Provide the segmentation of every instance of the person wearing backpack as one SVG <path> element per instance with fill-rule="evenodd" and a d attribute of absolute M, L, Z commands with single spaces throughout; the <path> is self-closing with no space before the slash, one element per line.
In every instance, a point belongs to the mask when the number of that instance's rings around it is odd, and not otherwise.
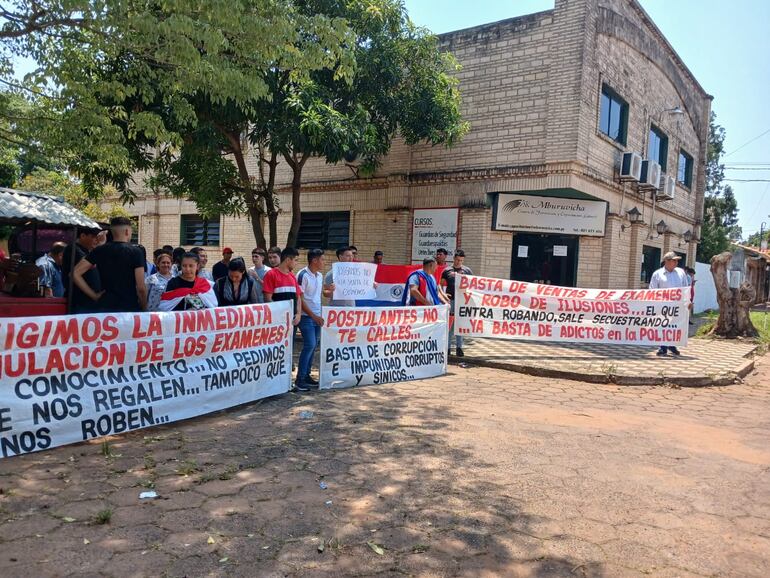
<path fill-rule="evenodd" d="M 218 279 L 214 285 L 214 291 L 216 295 L 219 306 L 234 306 L 246 304 L 252 304 L 260 302 L 259 296 L 257 292 L 257 284 L 252 277 L 246 274 L 245 261 L 241 258 L 237 258 L 229 261 L 227 268 L 228 270 L 227 275 Z"/>

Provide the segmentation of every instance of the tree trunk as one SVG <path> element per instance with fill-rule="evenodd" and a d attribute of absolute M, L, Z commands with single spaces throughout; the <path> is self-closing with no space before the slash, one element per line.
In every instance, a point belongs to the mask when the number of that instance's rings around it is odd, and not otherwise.
<path fill-rule="evenodd" d="M 727 338 L 746 337 L 756 337 L 758 333 L 751 321 L 749 313 L 756 295 L 755 288 L 749 283 L 744 281 L 738 289 L 729 287 L 728 268 L 732 259 L 732 253 L 724 252 L 711 258 L 711 272 L 716 286 L 719 309 L 719 316 L 711 334 Z"/>
<path fill-rule="evenodd" d="M 266 243 L 261 217 L 262 217 L 262 212 L 259 205 L 257 195 L 252 185 L 241 143 L 240 132 L 233 132 L 219 127 L 220 132 L 226 137 L 235 161 L 250 218 L 255 241 L 258 247 L 265 247 Z"/>
<path fill-rule="evenodd" d="M 298 235 L 301 224 L 301 178 L 304 165 L 309 155 L 304 154 L 300 156 L 295 153 L 292 155 L 286 154 L 284 155 L 293 172 L 292 185 L 292 217 L 290 229 L 287 238 L 287 247 L 295 247 L 298 239 Z"/>
<path fill-rule="evenodd" d="M 277 246 L 278 241 L 277 230 L 277 221 L 279 212 L 276 206 L 274 189 L 275 185 L 277 163 L 277 152 L 271 152 L 270 157 L 266 164 L 268 165 L 268 177 L 263 196 L 266 205 L 270 240 L 270 247 Z"/>

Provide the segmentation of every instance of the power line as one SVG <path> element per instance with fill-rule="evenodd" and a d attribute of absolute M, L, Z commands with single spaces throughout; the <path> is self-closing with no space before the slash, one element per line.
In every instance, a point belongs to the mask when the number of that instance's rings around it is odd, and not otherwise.
<path fill-rule="evenodd" d="M 725 166 L 725 170 L 730 170 L 753 171 L 768 171 L 770 170 L 770 166 L 764 167 L 733 167 Z"/>
<path fill-rule="evenodd" d="M 725 178 L 724 181 L 733 182 L 769 182 L 770 184 L 770 179 L 733 179 Z"/>
<path fill-rule="evenodd" d="M 731 155 L 740 150 L 744 148 L 748 145 L 752 143 L 770 132 L 770 128 L 765 131 L 759 135 L 753 138 L 737 148 L 728 153 L 724 155 L 726 157 Z"/>

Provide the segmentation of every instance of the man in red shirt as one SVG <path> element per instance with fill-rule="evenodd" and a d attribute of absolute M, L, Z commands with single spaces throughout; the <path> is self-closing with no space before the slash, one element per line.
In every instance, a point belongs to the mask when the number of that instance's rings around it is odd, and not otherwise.
<path fill-rule="evenodd" d="M 265 302 L 269 302 L 287 300 L 292 300 L 295 313 L 293 321 L 293 325 L 298 325 L 301 318 L 301 302 L 300 297 L 302 292 L 293 273 L 299 254 L 297 250 L 291 247 L 287 247 L 281 251 L 281 261 L 278 267 L 276 267 L 267 272 L 263 281 L 263 289 Z"/>

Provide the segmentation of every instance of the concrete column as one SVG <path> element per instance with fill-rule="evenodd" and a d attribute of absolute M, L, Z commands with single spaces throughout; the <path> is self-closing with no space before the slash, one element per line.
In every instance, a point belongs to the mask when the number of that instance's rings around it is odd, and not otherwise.
<path fill-rule="evenodd" d="M 646 231 L 646 227 L 644 223 L 639 222 L 630 224 L 629 260 L 628 279 L 628 288 L 632 289 L 640 287 L 640 276 L 642 256 L 642 247 Z"/>
<path fill-rule="evenodd" d="M 677 249 L 674 242 L 676 234 L 672 232 L 668 232 L 663 235 L 663 255 L 670 251 Z"/>

